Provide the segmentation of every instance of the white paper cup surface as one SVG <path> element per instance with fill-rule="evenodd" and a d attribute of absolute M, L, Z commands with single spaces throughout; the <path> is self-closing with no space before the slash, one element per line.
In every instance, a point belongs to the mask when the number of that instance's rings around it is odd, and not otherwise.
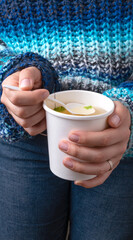
<path fill-rule="evenodd" d="M 61 101 L 66 104 L 73 102 L 82 103 L 86 105 L 90 105 L 104 109 L 106 112 L 102 114 L 98 115 L 88 116 L 83 116 L 69 115 L 54 111 L 53 109 L 59 105 L 45 99 L 43 106 L 46 112 L 47 129 L 49 154 L 50 166 L 51 171 L 57 176 L 63 179 L 74 181 L 77 180 L 85 180 L 90 179 L 96 177 L 93 175 L 87 175 L 75 172 L 67 168 L 63 164 L 63 159 L 68 155 L 61 151 L 58 147 L 60 140 L 64 139 L 68 140 L 68 136 L 69 132 L 73 130 L 92 131 L 101 131 L 107 128 L 107 117 L 113 112 L 114 108 L 114 104 L 112 100 L 105 96 L 101 94 L 93 92 L 81 90 L 71 90 L 67 91 L 57 92 L 50 95 L 51 98 L 55 98 Z"/>

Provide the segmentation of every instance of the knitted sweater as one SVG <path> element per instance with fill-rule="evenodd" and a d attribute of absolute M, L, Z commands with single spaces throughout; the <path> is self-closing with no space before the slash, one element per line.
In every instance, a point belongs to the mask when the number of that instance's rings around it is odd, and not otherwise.
<path fill-rule="evenodd" d="M 75 89 L 84 89 L 102 93 L 111 98 L 120 101 L 127 106 L 131 114 L 131 119 L 133 116 L 133 0 L 38 0 L 33 1 L 31 0 L 0 0 L 0 84 L 8 76 L 14 72 L 29 66 L 35 66 L 39 68 L 42 74 L 43 86 L 51 92 L 60 90 Z M 7 141 L 15 141 L 29 136 L 13 119 L 6 109 L 3 104 L 0 104 L 0 137 Z M 129 146 L 126 154 L 132 156 L 133 152 L 133 139 L 131 134 Z M 132 132 L 133 121 L 132 119 L 131 132 Z"/>

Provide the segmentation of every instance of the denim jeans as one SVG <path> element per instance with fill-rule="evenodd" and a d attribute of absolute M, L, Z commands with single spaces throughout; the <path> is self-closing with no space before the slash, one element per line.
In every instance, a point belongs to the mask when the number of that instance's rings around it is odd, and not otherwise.
<path fill-rule="evenodd" d="M 40 136 L 36 136 L 33 140 L 29 140 L 11 144 L 4 143 L 0 140 L 0 240 L 64 240 L 66 235 L 68 220 L 70 183 L 53 175 L 49 169 L 46 137 Z"/>
<path fill-rule="evenodd" d="M 133 161 L 127 159 L 123 160 L 106 181 L 100 186 L 91 189 L 87 189 L 77 186 L 70 182 L 61 179 L 53 175 L 49 170 L 47 146 L 47 138 L 38 135 L 31 140 L 23 141 L 16 143 L 10 144 L 0 141 L 0 240 L 65 240 L 66 238 L 68 219 L 70 219 L 70 231 L 69 240 L 133 240 Z"/>
<path fill-rule="evenodd" d="M 123 159 L 118 166 L 112 173 L 106 181 L 101 185 L 97 187 L 91 189 L 87 189 L 80 187 L 76 186 L 72 183 L 71 194 L 71 208 L 70 215 L 71 221 L 70 230 L 70 240 L 133 240 L 133 160 Z"/>

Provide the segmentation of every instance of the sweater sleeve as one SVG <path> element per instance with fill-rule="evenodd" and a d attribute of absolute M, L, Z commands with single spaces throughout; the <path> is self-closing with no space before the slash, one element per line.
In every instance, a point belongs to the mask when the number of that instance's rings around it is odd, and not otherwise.
<path fill-rule="evenodd" d="M 10 56 L 8 61 L 1 67 L 0 72 L 0 97 L 2 93 L 2 88 L 1 83 L 2 85 L 3 80 L 13 73 L 28 67 L 33 66 L 37 67 L 41 72 L 43 85 L 42 87 L 48 90 L 49 90 L 50 93 L 55 91 L 59 91 L 60 90 L 60 86 L 58 81 L 58 77 L 56 72 L 49 61 L 36 53 L 28 52 L 23 54 L 12 56 Z M 5 106 L 1 103 L 0 104 L 0 136 L 4 141 L 11 142 L 21 140 L 19 139 L 31 138 L 31 136 L 20 126 L 19 126 L 8 112 Z M 5 61 L 3 60 L 0 62 L 2 63 Z"/>
<path fill-rule="evenodd" d="M 121 101 L 128 109 L 130 113 L 131 119 L 131 124 L 130 129 L 131 131 L 130 138 L 129 140 L 127 149 L 125 153 L 125 156 L 128 156 L 133 154 L 133 75 L 132 73 L 130 80 L 123 83 L 119 85 L 120 86 L 116 88 L 116 87 L 113 88 L 104 92 L 103 94 L 111 98 L 112 100 L 117 101 Z"/>

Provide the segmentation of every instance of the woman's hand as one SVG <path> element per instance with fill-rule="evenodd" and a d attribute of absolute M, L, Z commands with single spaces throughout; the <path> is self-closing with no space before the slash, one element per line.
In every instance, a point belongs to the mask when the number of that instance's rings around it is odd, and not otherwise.
<path fill-rule="evenodd" d="M 108 123 L 110 128 L 100 132 L 88 132 L 74 131 L 70 133 L 68 137 L 70 141 L 62 140 L 59 144 L 59 149 L 71 156 L 64 158 L 63 162 L 65 166 L 72 170 L 80 173 L 92 175 L 96 175 L 96 177 L 92 179 L 84 181 L 76 181 L 75 184 L 82 186 L 86 188 L 91 188 L 97 186 L 101 184 L 108 178 L 111 173 L 118 165 L 122 157 L 126 150 L 130 135 L 130 114 L 128 109 L 124 105 L 119 102 L 115 102 L 115 109 L 112 115 L 108 116 Z M 81 160 L 83 160 L 86 162 L 80 162 L 73 159 L 72 157 L 75 157 Z M 108 161 L 109 159 L 113 165 L 113 169 Z"/>
<path fill-rule="evenodd" d="M 24 69 L 9 76 L 3 81 L 2 86 L 5 85 L 19 86 L 22 91 L 16 91 L 8 89 L 3 87 L 3 91 L 1 99 L 1 101 L 6 107 L 8 111 L 19 125 L 23 127 L 29 134 L 33 136 L 38 134 L 44 131 L 46 128 L 45 112 L 42 106 L 43 101 L 48 97 L 49 93 L 47 90 L 43 89 L 39 89 L 42 85 L 41 72 L 35 67 L 31 67 Z"/>

